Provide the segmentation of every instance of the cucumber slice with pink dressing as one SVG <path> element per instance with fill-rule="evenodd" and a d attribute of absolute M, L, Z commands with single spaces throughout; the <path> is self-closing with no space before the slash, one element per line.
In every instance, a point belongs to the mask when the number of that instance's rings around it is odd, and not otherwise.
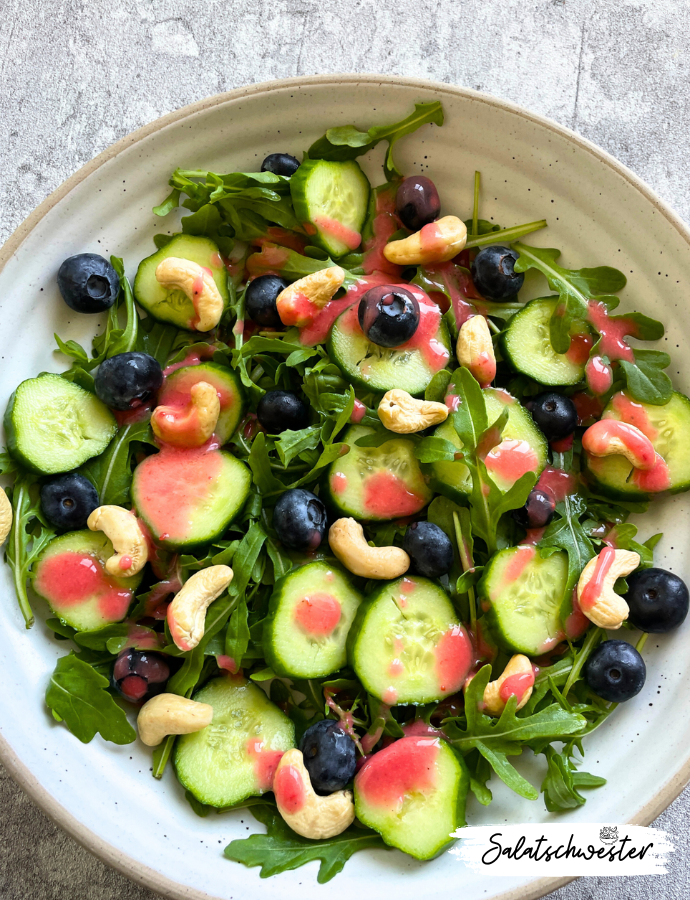
<path fill-rule="evenodd" d="M 176 370 L 166 377 L 158 396 L 157 405 L 184 408 L 190 403 L 191 389 L 195 384 L 203 381 L 215 387 L 220 400 L 220 413 L 214 433 L 221 445 L 227 442 L 235 430 L 242 416 L 244 409 L 244 394 L 240 379 L 231 369 L 211 362 L 205 362 L 197 365 L 185 366 Z"/>
<path fill-rule="evenodd" d="M 105 571 L 105 561 L 115 553 L 112 544 L 103 533 L 83 530 L 62 535 L 51 541 L 35 563 L 32 574 L 32 585 L 35 592 L 46 600 L 52 611 L 63 623 L 81 631 L 91 631 L 124 620 L 135 591 L 141 581 L 143 573 L 124 578 L 115 578 Z"/>
<path fill-rule="evenodd" d="M 251 796 L 258 796 L 272 789 L 273 775 L 283 753 L 294 746 L 294 725 L 282 711 L 272 703 L 260 688 L 240 676 L 226 675 L 212 680 L 193 695 L 192 699 L 213 706 L 213 723 L 200 731 L 177 738 L 174 754 L 174 765 L 179 782 L 201 803 L 218 808 L 234 806 Z"/>
<path fill-rule="evenodd" d="M 470 778 L 466 765 L 442 738 L 431 736 L 409 736 L 400 739 L 371 756 L 355 776 L 354 785 L 355 814 L 362 823 L 378 832 L 386 843 L 420 860 L 432 859 L 454 842 L 450 835 L 457 829 L 465 826 L 465 807 Z"/>
<path fill-rule="evenodd" d="M 398 704 L 424 704 L 437 701 L 461 689 L 473 659 L 471 640 L 457 618 L 451 602 L 443 588 L 426 578 L 407 576 L 384 584 L 365 599 L 359 608 L 347 640 L 348 660 L 367 691 L 390 706 Z"/>
<path fill-rule="evenodd" d="M 346 638 L 363 596 L 355 589 L 342 569 L 326 562 L 318 561 L 306 565 L 286 575 L 277 582 L 270 600 L 263 640 L 266 662 L 276 674 L 289 677 L 312 678 L 328 676 L 346 664 Z"/>

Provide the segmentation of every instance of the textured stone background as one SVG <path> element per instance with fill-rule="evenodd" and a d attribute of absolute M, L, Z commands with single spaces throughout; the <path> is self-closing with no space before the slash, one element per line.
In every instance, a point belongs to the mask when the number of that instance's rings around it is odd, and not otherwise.
<path fill-rule="evenodd" d="M 690 5 L 684 0 L 389 0 L 113 0 L 1 0 L 0 19 L 0 242 L 5 240 L 26 215 L 72 172 L 121 136 L 191 101 L 247 83 L 304 74 L 338 72 L 378 72 L 427 77 L 479 89 L 511 100 L 577 130 L 625 162 L 690 222 L 690 189 L 686 162 L 690 154 L 689 97 Z M 6 775 L 0 771 L 0 897 L 4 900 L 152 900 L 155 896 L 108 869 L 51 824 Z M 556 900 L 641 900 L 653 894 L 660 900 L 690 897 L 689 790 L 657 822 L 674 835 L 677 850 L 668 875 L 655 878 L 594 878 L 579 880 L 551 896 Z"/>

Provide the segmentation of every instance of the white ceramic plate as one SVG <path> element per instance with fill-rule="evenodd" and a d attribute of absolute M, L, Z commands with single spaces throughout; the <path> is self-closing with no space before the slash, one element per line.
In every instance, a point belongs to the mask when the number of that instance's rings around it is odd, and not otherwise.
<path fill-rule="evenodd" d="M 444 128 L 427 128 L 398 145 L 397 154 L 404 171 L 429 174 L 439 187 L 446 211 L 470 214 L 474 169 L 483 175 L 482 216 L 509 226 L 547 216 L 550 228 L 527 241 L 562 248 L 567 266 L 615 265 L 629 276 L 621 308 L 637 309 L 663 320 L 669 332 L 661 345 L 671 353 L 673 378 L 678 389 L 690 393 L 690 369 L 686 357 L 690 317 L 685 297 L 690 235 L 682 223 L 642 182 L 605 153 L 557 125 L 494 98 L 442 84 L 395 78 L 347 75 L 304 78 L 249 87 L 205 100 L 161 119 L 119 142 L 73 176 L 26 220 L 0 252 L 0 408 L 18 382 L 45 370 L 60 371 L 66 361 L 53 355 L 53 332 L 87 343 L 94 320 L 70 312 L 59 298 L 55 276 L 62 259 L 83 250 L 122 256 L 132 277 L 140 259 L 153 252 L 153 230 L 173 230 L 174 221 L 155 219 L 150 209 L 167 194 L 167 177 L 177 165 L 221 172 L 256 169 L 268 151 L 301 152 L 330 125 L 356 123 L 362 128 L 403 118 L 418 100 L 442 99 L 447 116 Z M 48 637 L 41 604 L 37 602 L 38 623 L 27 634 L 13 595 L 8 567 L 2 567 L 0 756 L 13 775 L 50 816 L 94 853 L 150 888 L 176 898 L 259 898 L 275 893 L 304 900 L 336 890 L 349 896 L 392 894 L 402 900 L 455 892 L 460 876 L 464 900 L 538 897 L 563 881 L 489 878 L 469 874 L 451 854 L 422 865 L 396 851 L 358 853 L 332 886 L 316 884 L 317 863 L 263 882 L 258 873 L 223 859 L 222 849 L 230 840 L 260 828 L 247 811 L 198 819 L 188 806 L 171 771 L 158 783 L 149 775 L 150 751 L 138 744 L 118 748 L 97 738 L 86 747 L 50 718 L 43 701 L 47 679 L 64 647 Z M 570 815 L 568 821 L 648 822 L 672 801 L 690 777 L 690 633 L 687 627 L 670 636 L 647 641 L 648 679 L 643 693 L 623 707 L 587 743 L 586 768 L 609 779 L 606 788 L 588 792 L 588 804 Z M 659 563 L 687 577 L 688 499 L 684 496 L 659 501 L 644 524 L 644 536 L 663 529 L 667 535 L 659 546 Z M 549 820 L 541 800 L 530 804 L 492 781 L 496 800 L 485 810 L 470 799 L 469 818 L 473 824 Z M 519 766 L 538 785 L 542 778 L 540 764 L 526 758 Z M 381 180 L 380 153 L 364 163 L 375 184 Z"/>

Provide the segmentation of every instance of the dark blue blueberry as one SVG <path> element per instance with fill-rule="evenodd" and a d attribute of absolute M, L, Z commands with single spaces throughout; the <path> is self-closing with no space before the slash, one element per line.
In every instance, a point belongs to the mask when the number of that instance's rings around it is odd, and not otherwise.
<path fill-rule="evenodd" d="M 403 541 L 403 548 L 408 554 L 416 571 L 421 575 L 431 578 L 435 578 L 448 573 L 452 566 L 454 557 L 452 543 L 444 531 L 438 526 L 427 521 L 420 521 L 411 524 L 407 529 Z"/>
<path fill-rule="evenodd" d="M 290 177 L 295 174 L 300 165 L 299 161 L 294 157 L 285 153 L 271 153 L 263 161 L 261 167 L 262 172 L 268 171 L 274 174 L 286 177 Z"/>
<path fill-rule="evenodd" d="M 142 352 L 134 351 L 116 355 L 102 362 L 98 368 L 95 377 L 95 392 L 102 402 L 113 409 L 124 411 L 136 408 L 155 396 L 163 383 L 163 374 L 160 364 L 151 356 Z"/>
<path fill-rule="evenodd" d="M 545 392 L 536 396 L 525 404 L 537 425 L 549 441 L 554 441 L 562 439 L 572 434 L 577 424 L 577 410 L 572 400 L 564 395 L 554 392 Z"/>
<path fill-rule="evenodd" d="M 356 749 L 354 741 L 345 732 L 337 721 L 330 719 L 324 719 L 307 728 L 298 747 L 303 755 L 304 765 L 309 774 L 312 786 L 317 794 L 326 795 L 344 788 L 354 777 L 356 765 Z"/>
<path fill-rule="evenodd" d="M 420 315 L 418 302 L 411 292 L 396 285 L 384 285 L 369 289 L 360 300 L 358 308 L 358 320 L 364 334 L 372 342 L 380 346 L 391 348 L 398 347 L 410 340 L 416 331 L 419 323 Z"/>
<path fill-rule="evenodd" d="M 606 640 L 597 646 L 584 665 L 584 678 L 591 690 L 603 699 L 610 702 L 625 702 L 639 693 L 644 685 L 646 677 L 646 668 L 643 658 L 631 644 L 620 640 Z"/>
<path fill-rule="evenodd" d="M 143 702 L 164 691 L 167 681 L 170 676 L 170 667 L 165 657 L 159 654 L 127 648 L 121 652 L 114 663 L 111 680 L 112 687 L 126 700 L 137 703 Z"/>
<path fill-rule="evenodd" d="M 89 480 L 83 476 L 73 472 L 59 476 L 42 485 L 40 492 L 41 506 L 43 512 L 48 521 L 58 529 L 68 531 L 84 529 L 91 512 L 99 506 L 99 497 L 97 491 Z"/>
<path fill-rule="evenodd" d="M 685 619 L 688 612 L 690 599 L 688 589 L 684 581 L 675 574 L 659 568 L 646 568 L 635 572 L 627 578 L 628 588 L 626 599 L 630 610 L 628 622 L 636 628 L 649 633 L 665 633 L 678 627 Z"/>
<path fill-rule="evenodd" d="M 246 307 L 247 315 L 255 322 L 263 326 L 278 327 L 282 325 L 277 309 L 276 302 L 278 295 L 290 284 L 285 280 L 273 274 L 265 274 L 254 279 L 248 284 L 245 294 Z"/>
<path fill-rule="evenodd" d="M 112 307 L 118 295 L 120 287 L 120 279 L 111 264 L 99 254 L 84 253 L 67 258 L 60 266 L 57 277 L 58 286 L 64 300 L 71 309 L 83 313 L 99 313 Z"/>
<path fill-rule="evenodd" d="M 405 228 L 413 232 L 420 230 L 423 226 L 436 220 L 440 213 L 440 200 L 438 192 L 433 182 L 425 176 L 411 176 L 402 181 L 397 191 L 396 200 L 396 212 Z"/>
<path fill-rule="evenodd" d="M 530 493 L 524 506 L 512 511 L 513 518 L 524 529 L 534 529 L 546 527 L 551 521 L 555 513 L 555 503 L 553 497 L 548 493 L 538 488 L 533 488 Z"/>
<path fill-rule="evenodd" d="M 307 490 L 297 488 L 288 490 L 279 499 L 274 509 L 273 526 L 281 542 L 287 547 L 298 550 L 316 550 L 320 545 L 326 532 L 327 514 L 324 504 L 316 495 Z"/>
<path fill-rule="evenodd" d="M 308 426 L 309 410 L 305 403 L 293 392 L 276 390 L 267 392 L 258 404 L 257 413 L 258 421 L 269 434 L 279 434 L 286 430 L 299 430 Z"/>
<path fill-rule="evenodd" d="M 524 282 L 524 274 L 514 272 L 514 265 L 519 256 L 517 252 L 507 247 L 494 245 L 481 249 L 472 263 L 471 272 L 475 287 L 485 298 L 493 300 L 506 300 L 516 296 Z"/>

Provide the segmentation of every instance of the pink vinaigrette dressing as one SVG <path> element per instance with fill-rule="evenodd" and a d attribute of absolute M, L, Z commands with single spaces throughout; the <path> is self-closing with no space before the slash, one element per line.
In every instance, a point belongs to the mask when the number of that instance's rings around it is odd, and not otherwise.
<path fill-rule="evenodd" d="M 616 550 L 612 547 L 606 546 L 600 552 L 597 558 L 592 576 L 582 592 L 578 597 L 579 603 L 581 610 L 591 610 L 596 604 L 601 594 L 605 578 L 613 563 Z"/>
<path fill-rule="evenodd" d="M 452 694 L 457 692 L 462 686 L 473 662 L 473 650 L 472 643 L 468 635 L 460 625 L 454 625 L 442 635 L 434 650 L 436 661 L 436 674 L 438 678 L 440 691 L 444 694 Z"/>
<path fill-rule="evenodd" d="M 391 471 L 379 471 L 365 479 L 363 485 L 363 505 L 367 512 L 377 517 L 385 519 L 409 516 L 417 512 L 425 505 L 426 499 L 422 494 L 409 490 L 404 481 L 399 478 Z"/>
<path fill-rule="evenodd" d="M 566 496 L 576 493 L 578 489 L 578 481 L 577 476 L 559 469 L 547 465 L 542 472 L 537 483 L 536 487 L 551 495 L 555 503 L 559 503 L 563 501 Z"/>
<path fill-rule="evenodd" d="M 331 490 L 336 494 L 342 494 L 347 488 L 348 480 L 346 475 L 341 472 L 336 472 L 331 475 L 330 482 Z"/>
<path fill-rule="evenodd" d="M 526 546 L 518 546 L 515 552 L 506 567 L 504 572 L 503 583 L 504 587 L 514 583 L 520 579 L 525 569 L 535 557 L 536 553 L 536 548 L 531 544 Z"/>
<path fill-rule="evenodd" d="M 509 676 L 502 684 L 499 690 L 499 696 L 506 703 L 511 696 L 516 696 L 519 704 L 525 693 L 534 686 L 535 676 L 534 670 Z"/>
<path fill-rule="evenodd" d="M 571 641 L 576 640 L 583 636 L 590 626 L 590 621 L 584 614 L 581 609 L 577 596 L 577 589 L 575 588 L 572 593 L 571 604 L 572 602 L 572 611 L 566 618 L 564 624 L 565 636 Z"/>
<path fill-rule="evenodd" d="M 350 422 L 354 424 L 359 424 L 365 416 L 367 407 L 359 399 L 355 399 L 353 411 L 350 417 Z"/>
<path fill-rule="evenodd" d="M 324 343 L 327 339 L 333 324 L 340 314 L 359 301 L 364 293 L 372 287 L 390 283 L 390 275 L 376 272 L 358 280 L 355 284 L 351 284 L 346 287 L 346 294 L 342 298 L 330 300 L 316 315 L 312 323 L 300 330 L 300 342 L 308 347 L 320 343 Z"/>
<path fill-rule="evenodd" d="M 364 799 L 367 804 L 388 809 L 397 813 L 401 812 L 406 798 L 413 793 L 429 794 L 437 787 L 437 771 L 436 762 L 439 750 L 439 739 L 435 737 L 419 736 L 407 736 L 398 740 L 376 753 L 364 764 L 355 777 L 357 791 Z"/>
<path fill-rule="evenodd" d="M 395 199 L 396 189 L 395 185 L 389 185 L 377 193 L 376 202 L 376 210 L 372 225 L 372 236 L 365 240 L 363 246 L 363 256 L 362 267 L 366 275 L 376 272 L 385 274 L 394 281 L 398 281 L 402 271 L 402 267 L 389 262 L 383 254 L 383 249 L 391 237 L 400 227 L 400 222 L 395 213 Z"/>
<path fill-rule="evenodd" d="M 332 238 L 344 244 L 351 251 L 357 249 L 361 242 L 361 234 L 345 225 L 337 220 L 324 215 L 314 217 L 313 221 L 320 231 Z"/>
<path fill-rule="evenodd" d="M 539 460 L 535 451 L 526 441 L 514 439 L 506 439 L 491 450 L 485 458 L 485 465 L 490 474 L 505 484 L 515 483 L 525 472 L 536 471 L 539 465 Z"/>
<path fill-rule="evenodd" d="M 600 337 L 596 355 L 587 362 L 585 369 L 585 376 L 589 388 L 595 395 L 602 395 L 610 389 L 613 379 L 612 367 L 601 358 L 606 356 L 610 362 L 623 360 L 634 364 L 634 352 L 625 339 L 628 335 L 635 337 L 639 333 L 637 323 L 624 317 L 611 317 L 605 304 L 599 301 L 589 300 L 587 320 L 596 329 Z"/>
<path fill-rule="evenodd" d="M 316 593 L 303 598 L 297 603 L 294 609 L 294 621 L 306 634 L 316 637 L 322 637 L 330 635 L 334 630 L 340 621 L 342 613 L 340 604 L 334 596 L 324 593 Z"/>
<path fill-rule="evenodd" d="M 99 614 L 106 620 L 114 622 L 124 619 L 132 598 L 132 590 L 125 588 L 109 575 L 98 558 L 89 554 L 69 551 L 45 559 L 38 568 L 36 579 L 36 588 L 39 593 L 52 599 L 51 604 L 57 613 L 95 601 Z"/>
<path fill-rule="evenodd" d="M 288 814 L 294 814 L 304 807 L 306 796 L 300 772 L 296 767 L 289 765 L 284 765 L 277 772 L 273 782 L 273 788 L 278 806 Z"/>
<path fill-rule="evenodd" d="M 246 745 L 247 756 L 252 760 L 257 786 L 260 791 L 267 791 L 272 789 L 276 770 L 284 751 L 265 749 L 265 742 L 259 737 L 250 737 Z"/>

